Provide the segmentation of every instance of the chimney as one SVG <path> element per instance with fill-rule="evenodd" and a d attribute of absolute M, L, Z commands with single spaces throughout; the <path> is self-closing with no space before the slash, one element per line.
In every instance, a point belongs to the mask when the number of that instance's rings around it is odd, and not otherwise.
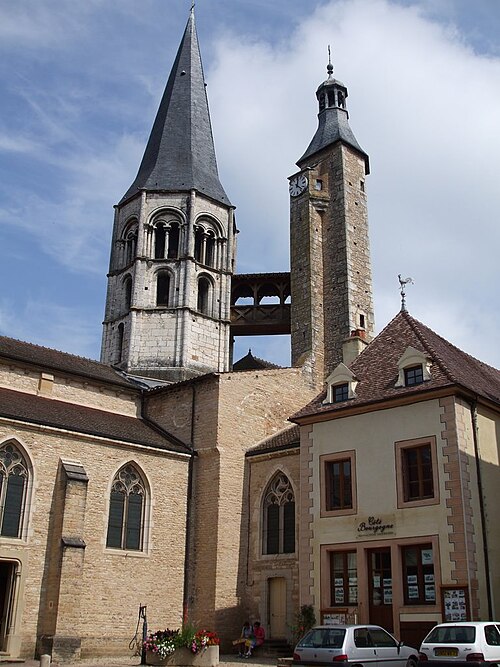
<path fill-rule="evenodd" d="M 368 344 L 366 337 L 366 331 L 359 328 L 351 331 L 351 335 L 343 341 L 342 349 L 343 357 L 343 363 L 347 366 L 363 351 Z"/>

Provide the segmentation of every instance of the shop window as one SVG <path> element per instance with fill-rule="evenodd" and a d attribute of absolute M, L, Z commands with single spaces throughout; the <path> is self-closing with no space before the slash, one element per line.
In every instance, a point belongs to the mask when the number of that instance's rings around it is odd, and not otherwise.
<path fill-rule="evenodd" d="M 133 464 L 127 464 L 117 473 L 113 481 L 110 497 L 107 538 L 105 546 L 112 548 L 141 551 L 143 547 L 143 537 L 146 493 L 145 485 L 139 472 Z"/>
<path fill-rule="evenodd" d="M 355 451 L 349 451 L 320 456 L 321 476 L 321 516 L 332 516 L 350 514 L 355 514 L 357 510 L 356 481 L 355 468 Z"/>
<path fill-rule="evenodd" d="M 357 560 L 355 551 L 347 551 L 345 552 L 330 552 L 330 569 L 331 597 L 330 606 L 337 606 L 356 605 L 358 600 L 357 569 Z"/>
<path fill-rule="evenodd" d="M 25 460 L 19 449 L 10 441 L 0 448 L 0 520 L 1 524 L 0 533 L 3 537 L 20 538 L 21 534 L 25 509 L 28 480 L 28 468 Z"/>
<path fill-rule="evenodd" d="M 431 544 L 419 545 L 402 547 L 403 577 L 404 600 L 406 605 L 411 605 L 436 604 L 436 595 L 434 569 L 433 549 Z"/>
<path fill-rule="evenodd" d="M 287 476 L 279 472 L 271 481 L 265 490 L 263 505 L 263 554 L 295 553 L 295 502 L 293 490 Z"/>
<path fill-rule="evenodd" d="M 397 463 L 396 461 L 398 503 L 399 507 L 429 504 L 435 504 L 439 502 L 436 449 L 435 437 L 410 441 L 404 441 L 396 443 Z"/>

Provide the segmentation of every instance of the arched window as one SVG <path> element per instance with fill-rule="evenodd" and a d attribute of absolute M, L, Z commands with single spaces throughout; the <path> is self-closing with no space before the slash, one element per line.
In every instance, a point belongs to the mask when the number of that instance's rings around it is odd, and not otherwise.
<path fill-rule="evenodd" d="M 0 446 L 0 519 L 1 523 L 0 534 L 4 536 L 17 538 L 21 536 L 25 508 L 28 477 L 28 468 L 24 457 L 15 445 L 10 442 Z"/>
<path fill-rule="evenodd" d="M 131 276 L 127 276 L 124 280 L 124 289 L 125 297 L 124 301 L 125 311 L 129 311 L 131 306 L 132 296 L 132 280 Z"/>
<path fill-rule="evenodd" d="M 167 235 L 166 227 L 164 223 L 158 223 L 155 229 L 154 257 L 156 259 L 163 259 L 165 256 L 166 239 Z"/>
<path fill-rule="evenodd" d="M 199 227 L 195 227 L 195 247 L 194 254 L 196 262 L 204 263 L 204 242 L 205 234 L 203 228 Z"/>
<path fill-rule="evenodd" d="M 133 261 L 136 257 L 136 253 L 138 233 L 137 227 L 134 225 L 127 230 L 125 237 L 125 264 L 127 265 Z"/>
<path fill-rule="evenodd" d="M 264 495 L 263 510 L 263 554 L 295 553 L 295 502 L 293 490 L 287 476 L 281 472 L 276 474 L 267 487 Z"/>
<path fill-rule="evenodd" d="M 139 472 L 133 464 L 127 464 L 119 470 L 113 481 L 110 497 L 109 514 L 106 547 L 128 550 L 143 550 L 144 521 L 146 493 L 145 485 Z"/>
<path fill-rule="evenodd" d="M 124 333 L 124 324 L 120 323 L 118 326 L 117 339 L 117 361 L 118 363 L 122 361 L 123 355 Z"/>
<path fill-rule="evenodd" d="M 169 306 L 170 279 L 170 275 L 164 271 L 157 274 L 156 306 Z"/>
<path fill-rule="evenodd" d="M 205 263 L 207 266 L 214 267 L 215 265 L 215 243 L 216 245 L 215 235 L 213 231 L 209 230 L 206 235 L 205 244 L 206 245 L 205 250 Z"/>
<path fill-rule="evenodd" d="M 206 315 L 210 314 L 211 283 L 206 277 L 201 277 L 198 281 L 198 286 L 197 309 L 198 311 Z"/>
<path fill-rule="evenodd" d="M 171 222 L 168 240 L 168 251 L 167 255 L 169 259 L 177 259 L 179 255 L 180 225 L 176 222 Z"/>

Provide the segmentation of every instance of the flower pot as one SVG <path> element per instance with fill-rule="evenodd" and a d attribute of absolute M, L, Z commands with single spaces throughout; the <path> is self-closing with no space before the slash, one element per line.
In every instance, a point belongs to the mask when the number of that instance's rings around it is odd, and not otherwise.
<path fill-rule="evenodd" d="M 201 652 L 194 654 L 189 649 L 185 648 L 176 649 L 173 653 L 163 659 L 157 654 L 151 651 L 147 651 L 146 656 L 146 661 L 147 665 L 157 666 L 182 667 L 216 667 L 219 663 L 219 646 L 208 646 Z"/>

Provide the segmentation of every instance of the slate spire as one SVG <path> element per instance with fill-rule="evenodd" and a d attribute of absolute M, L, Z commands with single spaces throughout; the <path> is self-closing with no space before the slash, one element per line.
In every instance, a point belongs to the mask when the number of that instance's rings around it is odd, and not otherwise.
<path fill-rule="evenodd" d="M 161 101 L 136 179 L 124 196 L 121 203 L 129 199 L 143 189 L 150 191 L 189 191 L 193 189 L 225 205 L 230 203 L 219 179 L 205 84 L 196 28 L 193 6 Z"/>
<path fill-rule="evenodd" d="M 349 115 L 346 107 L 347 89 L 345 85 L 333 77 L 333 66 L 330 59 L 327 68 L 328 78 L 317 88 L 316 95 L 319 104 L 318 127 L 314 136 L 306 151 L 296 164 L 300 167 L 315 154 L 334 143 L 341 142 L 350 146 L 360 153 L 365 162 L 366 173 L 369 174 L 369 160 L 368 156 L 359 145 L 349 125 Z"/>

